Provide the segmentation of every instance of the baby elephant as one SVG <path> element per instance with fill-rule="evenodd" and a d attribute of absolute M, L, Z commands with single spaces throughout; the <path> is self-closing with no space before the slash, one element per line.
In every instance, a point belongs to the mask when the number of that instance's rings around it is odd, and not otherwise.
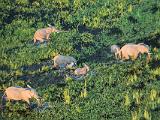
<path fill-rule="evenodd" d="M 70 56 L 68 56 L 58 55 L 53 58 L 54 63 L 53 67 L 56 68 L 60 68 L 58 67 L 63 68 L 64 68 L 68 66 L 72 67 L 77 64 L 77 63 L 76 59 Z"/>
<path fill-rule="evenodd" d="M 39 107 L 40 105 L 40 97 L 38 96 L 36 91 L 28 85 L 27 84 L 27 88 L 17 87 L 8 87 L 5 91 L 3 96 L 2 97 L 2 103 L 6 102 L 6 100 L 10 100 L 8 101 L 13 100 L 17 101 L 21 100 L 26 101 L 30 106 L 30 102 L 29 99 L 31 98 L 35 98 L 37 100 L 38 104 Z"/>
<path fill-rule="evenodd" d="M 111 48 L 111 53 L 113 53 L 114 54 L 116 59 L 118 59 L 118 52 L 120 49 L 121 48 L 117 45 L 112 45 Z"/>
<path fill-rule="evenodd" d="M 127 60 L 131 58 L 133 60 L 138 59 L 136 58 L 140 55 L 138 54 L 142 54 L 146 53 L 147 55 L 147 61 L 151 60 L 150 59 L 150 54 L 148 45 L 142 44 L 144 43 L 141 43 L 137 44 L 127 44 L 122 47 L 118 52 L 118 54 L 119 58 L 123 60 Z"/>
<path fill-rule="evenodd" d="M 36 41 L 40 41 L 40 43 L 45 42 L 43 41 L 47 41 L 51 38 L 49 38 L 51 33 L 54 32 L 63 32 L 59 30 L 58 30 L 54 27 L 49 24 L 48 23 L 49 27 L 40 29 L 35 32 L 34 36 L 33 40 L 34 38 L 34 43 L 36 43 Z"/>
<path fill-rule="evenodd" d="M 89 66 L 85 64 L 84 63 L 84 67 L 82 68 L 77 68 L 74 72 L 74 74 L 79 76 L 80 75 L 86 75 L 87 74 L 89 70 Z"/>

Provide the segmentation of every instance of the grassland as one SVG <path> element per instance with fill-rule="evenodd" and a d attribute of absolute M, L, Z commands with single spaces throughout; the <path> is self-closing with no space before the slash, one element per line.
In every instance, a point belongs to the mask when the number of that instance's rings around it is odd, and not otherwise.
<path fill-rule="evenodd" d="M 17 102 L 14 104 L 7 102 L 6 108 L 3 112 L 0 108 L 0 119 L 5 120 L 53 120 L 78 120 L 107 120 L 144 120 L 158 120 L 160 117 L 160 35 L 160 3 L 156 0 L 93 0 L 88 1 L 84 0 L 3 0 L 0 5 L 1 12 L 0 25 L 0 31 L 1 35 L 0 40 L 0 97 L 8 86 L 20 86 L 24 87 L 28 84 L 35 88 L 39 94 L 43 98 L 43 102 L 49 103 L 49 108 L 40 111 L 36 109 L 29 109 L 27 104 L 23 102 Z M 65 72 L 61 72 L 52 69 L 52 58 L 57 54 L 69 55 L 75 57 L 78 61 L 78 66 L 82 66 L 82 62 L 88 64 L 91 68 L 89 75 L 83 80 L 76 81 L 70 78 L 65 78 Z M 122 46 L 128 42 L 138 43 L 143 42 L 151 47 L 152 59 L 147 65 L 145 61 L 145 55 L 135 61 L 127 61 L 123 62 L 115 60 L 114 56 L 110 52 L 110 47 L 113 43 Z M 59 29 L 69 31 L 62 33 L 55 33 L 51 34 L 51 40 L 47 46 L 42 44 L 39 46 L 33 44 L 33 36 L 35 31 L 40 28 L 47 27 L 47 24 L 55 25 Z M 157 51 L 152 50 L 156 47 Z"/>

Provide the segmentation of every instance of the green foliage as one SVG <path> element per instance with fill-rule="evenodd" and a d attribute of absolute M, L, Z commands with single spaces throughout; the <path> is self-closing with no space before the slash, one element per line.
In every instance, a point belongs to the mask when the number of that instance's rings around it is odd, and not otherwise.
<path fill-rule="evenodd" d="M 0 5 L 1 12 L 0 25 L 0 73 L 0 97 L 2 96 L 5 89 L 10 86 L 20 86 L 24 87 L 28 84 L 35 88 L 38 93 L 43 99 L 43 103 L 48 102 L 50 106 L 48 109 L 41 110 L 31 109 L 24 101 L 11 102 L 7 101 L 6 108 L 3 112 L 0 105 L 0 119 L 30 120 L 34 119 L 45 120 L 57 119 L 55 120 L 68 119 L 91 119 L 95 120 L 100 119 L 126 120 L 131 119 L 135 120 L 140 119 L 151 119 L 155 120 L 159 118 L 160 92 L 160 49 L 159 51 L 160 44 L 159 40 L 160 32 L 160 15 L 160 3 L 156 0 L 108 0 L 49 0 L 3 0 Z M 113 58 L 110 52 L 110 45 L 117 44 L 121 46 L 130 42 L 139 43 L 143 42 L 148 44 L 151 49 L 151 56 L 152 60 L 147 65 L 145 55 L 135 61 L 118 61 Z M 82 80 L 74 80 L 73 78 L 66 76 L 67 72 L 52 69 L 53 62 L 51 59 L 58 54 L 74 56 L 78 61 L 78 67 L 83 63 L 87 63 L 90 67 L 89 75 Z M 51 33 L 51 39 L 46 46 L 44 44 L 38 45 L 33 45 L 33 36 L 36 30 L 42 28 L 47 27 L 47 24 L 53 24 L 57 28 L 67 32 Z M 156 46 L 156 50 L 152 49 Z"/>

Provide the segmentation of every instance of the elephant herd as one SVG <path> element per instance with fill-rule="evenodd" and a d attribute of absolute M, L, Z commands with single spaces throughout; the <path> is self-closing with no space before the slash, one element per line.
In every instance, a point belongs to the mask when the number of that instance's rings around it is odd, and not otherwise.
<path fill-rule="evenodd" d="M 36 99 L 39 106 L 41 106 L 42 102 L 41 104 L 41 97 L 39 97 L 36 91 L 28 85 L 27 84 L 27 88 L 25 88 L 18 86 L 15 87 L 11 86 L 13 87 L 8 87 L 5 91 L 3 96 L 2 97 L 2 107 L 6 101 L 6 100 L 11 101 L 9 100 L 13 100 L 17 101 L 22 100 L 28 103 L 29 105 L 30 103 L 29 99 L 34 98 Z M 63 68 L 67 68 L 68 69 L 72 68 L 77 65 L 77 63 L 76 59 L 70 56 L 69 56 L 58 55 L 53 58 L 54 63 L 53 68 L 59 69 Z M 80 68 L 76 68 L 73 73 L 76 76 L 85 76 L 89 71 L 89 66 L 85 64 L 83 64 L 84 66 Z"/>
<path fill-rule="evenodd" d="M 147 61 L 151 60 L 150 59 L 150 55 L 149 46 L 143 43 L 136 44 L 132 43 L 127 43 L 129 44 L 126 44 L 122 47 L 121 48 L 117 45 L 112 45 L 111 48 L 111 53 L 113 53 L 114 54 L 116 59 L 119 60 L 126 60 L 130 59 L 133 60 L 137 59 L 139 55 L 147 53 Z M 35 90 L 29 86 L 26 87 L 28 88 L 18 87 L 8 87 L 5 91 L 3 96 L 2 97 L 2 103 L 7 100 L 14 100 L 16 101 L 21 100 L 26 101 L 29 105 L 30 103 L 29 98 L 35 98 L 37 101 L 39 106 L 40 104 L 40 98 Z M 77 64 L 77 60 L 74 58 L 70 56 L 69 56 L 58 55 L 53 58 L 54 63 L 53 68 L 71 68 Z M 50 39 L 50 34 L 53 32 L 64 32 L 60 30 L 59 30 L 54 27 L 50 25 L 49 26 L 49 27 L 37 30 L 35 33 L 33 39 L 35 44 L 38 40 L 41 43 Z M 74 75 L 80 76 L 81 75 L 85 75 L 87 74 L 89 70 L 89 66 L 85 64 L 82 64 L 85 66 L 81 68 L 76 68 L 74 71 Z"/>

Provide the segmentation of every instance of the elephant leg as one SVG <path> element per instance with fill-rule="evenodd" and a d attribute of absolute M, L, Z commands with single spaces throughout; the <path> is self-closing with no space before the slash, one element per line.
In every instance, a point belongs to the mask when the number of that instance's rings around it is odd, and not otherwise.
<path fill-rule="evenodd" d="M 35 44 L 37 40 L 34 36 L 34 42 Z"/>
<path fill-rule="evenodd" d="M 54 63 L 53 68 L 57 68 L 56 69 L 60 66 L 56 63 Z"/>
<path fill-rule="evenodd" d="M 122 54 L 122 59 L 124 60 L 128 60 L 129 59 L 129 55 L 128 54 L 124 54 L 123 56 Z"/>
<path fill-rule="evenodd" d="M 115 53 L 115 58 L 118 59 L 117 53 Z"/>
<path fill-rule="evenodd" d="M 131 56 L 131 58 L 133 61 L 137 59 L 138 55 L 139 54 L 133 54 L 135 55 Z"/>
<path fill-rule="evenodd" d="M 137 57 L 133 56 L 131 58 L 133 61 L 136 60 Z"/>
<path fill-rule="evenodd" d="M 47 34 L 46 37 L 47 40 L 51 39 L 49 38 L 50 34 Z"/>
<path fill-rule="evenodd" d="M 149 52 L 147 55 L 147 59 L 146 60 L 148 64 L 151 60 L 151 57 Z"/>
<path fill-rule="evenodd" d="M 30 102 L 28 98 L 24 99 L 24 101 L 26 101 L 30 106 Z"/>
<path fill-rule="evenodd" d="M 41 41 L 39 42 L 41 43 L 45 40 L 42 38 L 36 38 L 37 41 Z"/>

